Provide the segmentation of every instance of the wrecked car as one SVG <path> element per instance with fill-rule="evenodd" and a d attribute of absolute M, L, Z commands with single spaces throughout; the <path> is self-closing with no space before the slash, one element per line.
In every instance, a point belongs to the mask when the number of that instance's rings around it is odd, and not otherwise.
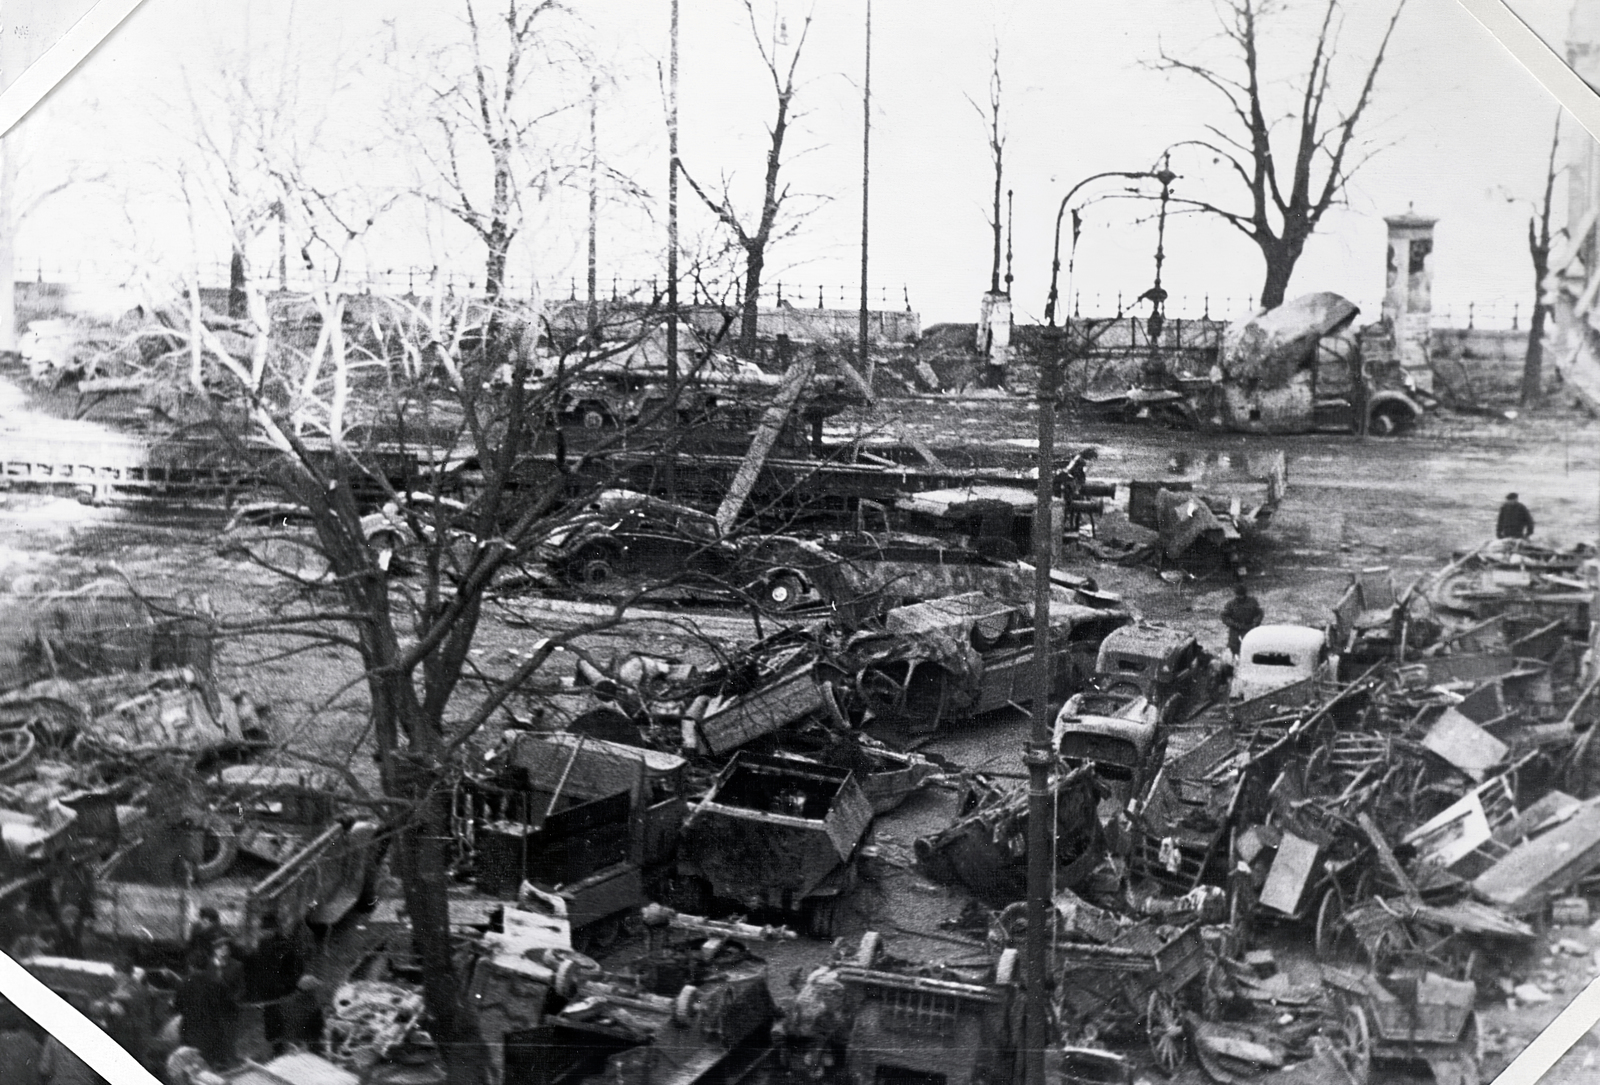
<path fill-rule="evenodd" d="M 541 543 L 537 556 L 573 586 L 599 594 L 615 590 L 622 578 L 644 576 L 682 590 L 736 597 L 746 595 L 774 609 L 788 609 L 811 598 L 819 577 L 826 579 L 826 568 L 838 561 L 821 548 L 798 539 L 768 536 L 724 537 L 713 515 L 634 491 L 606 489 Z"/>
<path fill-rule="evenodd" d="M 170 950 L 184 946 L 203 906 L 214 908 L 240 948 L 251 951 L 262 937 L 264 918 L 274 916 L 281 931 L 306 921 L 329 926 L 375 895 L 379 851 L 376 822 L 359 818 L 341 797 L 338 782 L 329 774 L 280 766 L 232 765 L 206 783 L 206 804 L 202 809 L 149 810 L 121 827 L 124 836 L 138 842 L 115 855 L 96 884 L 92 929 L 102 937 L 138 946 Z"/>
<path fill-rule="evenodd" d="M 1230 703 L 1238 703 L 1276 692 L 1284 703 L 1305 703 L 1313 698 L 1317 680 L 1333 680 L 1337 675 L 1338 658 L 1332 649 L 1323 630 L 1297 625 L 1276 624 L 1259 626 L 1248 631 L 1242 639 L 1239 656 L 1229 688 Z M 1284 699 L 1288 687 L 1305 687 L 1306 695 L 1302 700 Z"/>
<path fill-rule="evenodd" d="M 1170 725 L 1179 722 L 1209 703 L 1215 691 L 1218 673 L 1212 656 L 1185 630 L 1148 623 L 1123 626 L 1109 633 L 1099 646 L 1092 682 L 1103 693 L 1141 696 L 1156 708 L 1158 721 Z"/>
<path fill-rule="evenodd" d="M 711 897 L 735 902 L 749 908 L 767 907 L 802 916 L 808 929 L 817 937 L 832 937 L 839 898 L 855 883 L 853 861 L 872 818 L 871 805 L 850 771 L 829 766 L 738 752 L 718 776 L 710 791 L 693 809 L 683 827 L 678 860 L 679 874 L 700 884 L 701 904 Z"/>
<path fill-rule="evenodd" d="M 1143 695 L 1089 691 L 1076 694 L 1067 701 L 1056 718 L 1053 739 L 1056 750 L 1067 765 L 1093 764 L 1097 776 L 1109 787 L 1111 801 L 1119 808 L 1125 807 L 1130 799 L 1142 796 L 1149 766 L 1160 762 L 1160 747 L 1164 741 L 1159 711 Z"/>

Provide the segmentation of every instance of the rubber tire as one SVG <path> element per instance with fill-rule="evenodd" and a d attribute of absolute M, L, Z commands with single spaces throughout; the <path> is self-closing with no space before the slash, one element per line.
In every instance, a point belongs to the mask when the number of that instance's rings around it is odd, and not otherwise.
<path fill-rule="evenodd" d="M 603 588 L 614 582 L 617 576 L 615 555 L 602 547 L 587 547 L 576 556 L 574 564 L 577 580 L 582 586 L 594 589 Z"/>
<path fill-rule="evenodd" d="M 238 856 L 238 841 L 232 827 L 220 818 L 213 815 L 208 815 L 201 819 L 200 828 L 206 832 L 208 839 L 214 837 L 218 843 L 217 854 L 210 859 L 196 865 L 193 872 L 196 885 L 204 884 L 224 875 L 231 869 Z"/>
<path fill-rule="evenodd" d="M 791 572 L 780 572 L 769 577 L 761 589 L 764 603 L 773 609 L 782 610 L 790 609 L 797 605 L 805 590 L 802 582 L 798 576 Z"/>
<path fill-rule="evenodd" d="M 596 430 L 605 428 L 610 422 L 609 414 L 602 408 L 591 404 L 580 406 L 577 411 L 580 427 L 586 430 Z"/>

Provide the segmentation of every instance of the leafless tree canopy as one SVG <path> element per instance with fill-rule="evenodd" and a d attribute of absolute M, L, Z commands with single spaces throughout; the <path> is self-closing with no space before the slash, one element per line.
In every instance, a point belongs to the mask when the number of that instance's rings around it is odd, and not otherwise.
<path fill-rule="evenodd" d="M 1210 154 L 1236 177 L 1243 191 L 1240 205 L 1188 198 L 1174 198 L 1176 204 L 1221 218 L 1251 239 L 1261 250 L 1266 266 L 1260 304 L 1264 309 L 1281 305 L 1296 263 L 1327 210 L 1342 198 L 1350 180 L 1371 154 L 1363 154 L 1356 138 L 1357 128 L 1370 105 L 1389 42 L 1407 1 L 1398 0 L 1350 103 L 1342 104 L 1334 74 L 1344 16 L 1340 0 L 1327 0 L 1310 53 L 1294 88 L 1293 106 L 1279 110 L 1269 99 L 1268 82 L 1263 74 L 1263 29 L 1289 7 L 1280 0 L 1217 0 L 1216 11 L 1233 61 L 1225 68 L 1179 58 L 1163 49 L 1155 66 L 1158 70 L 1188 74 L 1208 86 L 1225 101 L 1225 119 L 1205 126 L 1208 135 L 1178 144 Z"/>
<path fill-rule="evenodd" d="M 775 116 L 768 130 L 769 136 L 760 209 L 753 220 L 734 209 L 729 176 L 723 173 L 719 190 L 714 194 L 696 180 L 680 161 L 679 168 L 690 187 L 734 237 L 744 256 L 745 278 L 740 317 L 740 349 L 748 356 L 754 353 L 757 334 L 757 309 L 769 245 L 794 231 L 794 222 L 786 230 L 777 228 L 785 202 L 791 198 L 791 186 L 780 181 L 786 139 L 795 118 L 794 103 L 797 91 L 795 77 L 812 21 L 812 13 L 808 9 L 787 58 L 782 55 L 784 42 L 780 39 L 769 41 L 762 38 L 753 0 L 743 0 L 753 40 L 768 75 L 775 98 Z"/>

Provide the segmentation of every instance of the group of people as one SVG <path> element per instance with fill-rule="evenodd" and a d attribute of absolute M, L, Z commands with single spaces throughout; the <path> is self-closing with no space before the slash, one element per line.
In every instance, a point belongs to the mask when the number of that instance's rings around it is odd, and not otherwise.
<path fill-rule="evenodd" d="M 192 1067 L 194 1060 L 185 1052 L 192 1048 L 211 1070 L 227 1069 L 238 1062 L 237 1043 L 243 1006 L 249 1002 L 262 1005 L 263 1035 L 275 1056 L 292 1047 L 316 1052 L 321 1048 L 324 1026 L 317 979 L 305 971 L 305 957 L 300 947 L 270 914 L 262 919 L 262 937 L 253 953 L 239 954 L 214 909 L 205 908 L 186 946 L 187 975 L 176 993 L 175 1008 L 181 1019 L 180 1036 L 182 1045 L 170 1060 Z"/>

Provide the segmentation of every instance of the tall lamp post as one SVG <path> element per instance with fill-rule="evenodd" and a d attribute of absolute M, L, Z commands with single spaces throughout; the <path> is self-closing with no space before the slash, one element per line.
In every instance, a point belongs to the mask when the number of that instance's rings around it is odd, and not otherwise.
<path fill-rule="evenodd" d="M 1063 336 L 1056 325 L 1061 224 L 1069 202 L 1087 184 L 1108 177 L 1159 180 L 1165 190 L 1177 176 L 1164 169 L 1160 171 L 1112 171 L 1093 175 L 1076 184 L 1061 201 L 1056 220 L 1050 289 L 1046 310 L 1048 329 L 1038 377 L 1039 458 L 1034 531 L 1035 590 L 1034 605 L 1035 688 L 1031 737 L 1023 753 L 1029 776 L 1028 829 L 1028 860 L 1025 957 L 1026 1008 L 1024 1049 L 1026 1085 L 1045 1085 L 1044 1055 L 1048 1040 L 1048 1007 L 1046 1002 L 1048 937 L 1048 904 L 1053 882 L 1055 820 L 1050 792 L 1050 772 L 1057 760 L 1051 739 L 1050 698 L 1053 668 L 1050 647 L 1050 579 L 1056 530 L 1053 513 L 1053 460 L 1056 401 L 1059 388 Z"/>

